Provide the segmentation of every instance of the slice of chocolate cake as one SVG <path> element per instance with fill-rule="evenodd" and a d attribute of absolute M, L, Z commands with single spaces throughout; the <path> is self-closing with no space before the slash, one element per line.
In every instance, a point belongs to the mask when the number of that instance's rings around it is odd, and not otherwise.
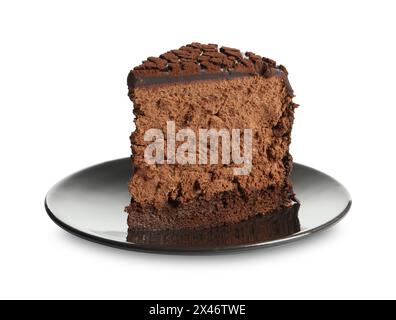
<path fill-rule="evenodd" d="M 131 135 L 133 175 L 129 183 L 129 190 L 132 197 L 131 204 L 125 209 L 128 213 L 128 224 L 131 229 L 173 229 L 217 226 L 242 221 L 259 214 L 266 214 L 293 204 L 293 193 L 289 178 L 292 164 L 289 148 L 295 105 L 292 101 L 293 93 L 287 78 L 287 70 L 282 66 L 277 66 L 276 62 L 249 52 L 243 54 L 237 49 L 194 43 L 163 54 L 159 57 L 151 57 L 130 72 L 128 79 L 129 95 L 134 104 L 136 131 Z"/>

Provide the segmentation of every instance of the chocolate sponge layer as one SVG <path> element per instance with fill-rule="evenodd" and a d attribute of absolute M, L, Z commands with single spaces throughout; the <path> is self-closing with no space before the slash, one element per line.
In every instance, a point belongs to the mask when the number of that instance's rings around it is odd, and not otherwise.
<path fill-rule="evenodd" d="M 287 208 L 281 208 L 270 214 L 260 216 L 256 216 L 239 223 L 233 224 L 229 224 L 212 228 L 181 229 L 161 230 L 143 229 L 139 230 L 133 229 L 128 229 L 128 234 L 127 241 L 139 245 L 143 245 L 147 248 L 166 248 L 173 251 L 180 250 L 194 251 L 209 250 L 234 246 L 245 246 L 249 244 L 255 244 L 287 237 L 301 230 L 300 223 L 298 218 L 299 204 L 297 203 Z"/>
<path fill-rule="evenodd" d="M 237 222 L 258 214 L 269 213 L 280 207 L 289 206 L 291 202 L 292 190 L 289 179 L 292 161 L 289 152 L 290 136 L 294 115 L 294 105 L 292 101 L 292 93 L 284 70 L 264 62 L 260 65 L 260 72 L 265 70 L 265 74 L 253 71 L 259 68 L 251 63 L 251 73 L 240 73 L 231 77 L 231 69 L 216 69 L 217 79 L 206 79 L 192 78 L 188 81 L 174 81 L 183 77 L 172 74 L 170 82 L 158 82 L 159 77 L 166 77 L 165 71 L 144 72 L 144 68 L 133 74 L 129 95 L 134 104 L 136 130 L 131 136 L 134 173 L 129 184 L 129 190 L 132 197 L 131 205 L 125 210 L 129 213 L 128 222 L 129 228 L 193 228 L 199 226 L 216 226 L 231 222 Z M 234 175 L 233 169 L 240 166 L 233 163 L 226 165 L 220 164 L 166 164 L 148 165 L 144 158 L 144 151 L 151 142 L 144 141 L 144 133 L 155 127 L 166 134 L 168 121 L 175 121 L 176 131 L 187 128 L 192 129 L 197 137 L 199 129 L 251 129 L 253 133 L 253 155 L 252 168 L 249 175 Z M 235 61 L 239 61 L 235 49 L 227 50 L 233 56 Z M 148 85 L 135 85 L 140 78 L 140 82 Z M 196 75 L 195 71 L 183 76 Z"/>
<path fill-rule="evenodd" d="M 291 188 L 289 184 L 281 187 L 270 187 L 262 190 L 250 191 L 249 195 L 237 190 L 216 193 L 211 198 L 207 199 L 200 197 L 185 203 L 178 203 L 166 202 L 161 208 L 157 208 L 152 204 L 140 204 L 132 200 L 132 204 L 126 209 L 129 214 L 128 219 L 128 227 L 135 230 L 144 229 L 158 230 L 165 229 L 186 229 L 200 227 L 204 228 L 225 225 L 239 222 L 260 214 L 272 213 L 278 209 L 291 207 L 294 203 L 291 194 Z"/>

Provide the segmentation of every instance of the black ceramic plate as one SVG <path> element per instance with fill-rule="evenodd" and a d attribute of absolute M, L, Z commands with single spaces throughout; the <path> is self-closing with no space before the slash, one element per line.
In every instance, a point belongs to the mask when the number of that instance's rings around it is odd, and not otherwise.
<path fill-rule="evenodd" d="M 108 162 L 91 167 L 76 173 L 59 182 L 48 192 L 45 202 L 46 210 L 53 221 L 64 229 L 78 236 L 98 243 L 126 249 L 152 252 L 175 253 L 210 253 L 280 245 L 302 238 L 333 225 L 343 218 L 351 206 L 351 198 L 347 190 L 337 181 L 324 173 L 299 164 L 294 164 L 292 175 L 293 187 L 300 204 L 268 216 L 258 216 L 247 221 L 224 227 L 183 231 L 150 231 L 128 232 L 124 208 L 130 201 L 127 185 L 131 172 L 131 160 L 127 158 Z"/>

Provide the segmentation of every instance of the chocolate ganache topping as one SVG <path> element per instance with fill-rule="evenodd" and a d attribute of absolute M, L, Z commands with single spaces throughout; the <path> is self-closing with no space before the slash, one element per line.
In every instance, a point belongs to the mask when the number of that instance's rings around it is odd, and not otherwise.
<path fill-rule="evenodd" d="M 219 48 L 217 44 L 201 44 L 195 42 L 177 49 L 169 51 L 157 57 L 150 57 L 141 64 L 133 69 L 128 76 L 128 86 L 131 90 L 136 87 L 193 81 L 206 80 L 228 79 L 246 76 L 261 76 L 266 77 L 277 76 L 284 77 L 286 85 L 291 95 L 293 95 L 293 91 L 287 78 L 288 73 L 285 67 L 281 65 L 278 66 L 274 60 L 260 56 L 251 52 L 242 53 L 237 49 L 226 47 Z"/>

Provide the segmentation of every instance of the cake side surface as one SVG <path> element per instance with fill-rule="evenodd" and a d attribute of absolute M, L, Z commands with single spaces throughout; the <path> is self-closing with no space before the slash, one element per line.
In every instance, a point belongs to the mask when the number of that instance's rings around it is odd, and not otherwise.
<path fill-rule="evenodd" d="M 218 63 L 218 68 L 205 69 L 199 62 L 195 68 L 183 69 L 183 63 L 178 56 L 177 64 L 182 67 L 177 73 L 169 69 L 175 53 L 169 52 L 158 59 L 167 59 L 168 63 L 151 58 L 141 66 L 132 71 L 128 77 L 129 95 L 134 104 L 136 130 L 131 136 L 134 173 L 129 183 L 129 190 L 133 200 L 126 210 L 129 214 L 128 221 L 129 228 L 192 228 L 198 226 L 210 227 L 243 220 L 255 215 L 269 213 L 280 207 L 291 205 L 293 193 L 289 179 L 292 163 L 289 148 L 295 105 L 292 101 L 293 95 L 283 67 L 277 67 L 274 61 L 249 53 L 243 55 L 235 49 L 218 50 L 213 44 L 196 51 L 192 61 L 206 61 L 213 64 Z M 175 134 L 187 128 L 198 139 L 202 129 L 212 129 L 218 132 L 229 132 L 251 130 L 252 134 L 251 167 L 245 175 L 235 175 L 235 169 L 245 165 L 231 160 L 225 163 L 200 163 L 200 144 L 196 142 L 195 154 L 189 153 L 189 163 L 168 163 L 174 155 L 168 148 L 171 122 Z M 158 164 L 147 163 L 145 151 L 152 142 L 146 139 L 146 133 L 154 128 L 163 132 L 164 163 Z M 223 155 L 223 146 L 230 137 L 219 135 L 217 156 L 219 160 Z M 223 63 L 219 56 L 206 60 L 207 51 L 214 57 L 216 52 L 228 57 Z M 186 141 L 176 139 L 173 148 L 177 151 Z M 246 151 L 244 143 L 247 139 L 242 133 L 240 154 Z M 251 64 L 240 62 L 248 59 Z M 188 54 L 181 58 L 187 60 Z M 208 77 L 209 72 L 214 76 Z"/>

